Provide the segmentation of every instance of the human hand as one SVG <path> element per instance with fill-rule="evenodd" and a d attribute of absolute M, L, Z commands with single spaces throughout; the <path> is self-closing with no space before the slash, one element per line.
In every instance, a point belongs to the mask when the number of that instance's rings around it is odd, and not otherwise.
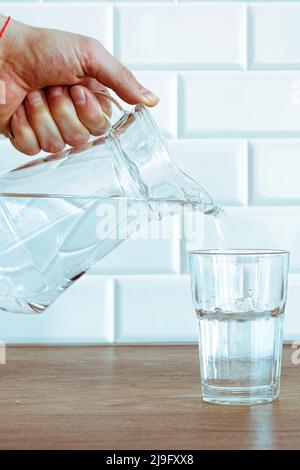
<path fill-rule="evenodd" d="M 35 155 L 42 149 L 48 152 L 59 152 L 65 147 L 66 143 L 72 146 L 80 145 L 88 141 L 91 135 L 101 135 L 107 130 L 108 122 L 105 115 L 110 115 L 110 103 L 101 96 L 94 94 L 100 91 L 108 92 L 105 87 L 101 87 L 95 79 L 87 79 L 83 84 L 69 87 L 55 86 L 28 92 L 26 98 L 13 115 L 10 124 L 11 142 L 18 150 L 30 155 Z"/>
<path fill-rule="evenodd" d="M 152 107 L 158 102 L 158 98 L 138 83 L 130 71 L 121 64 L 95 39 L 62 31 L 36 28 L 12 21 L 0 42 L 0 79 L 6 84 L 6 105 L 0 105 L 0 132 L 7 135 L 11 129 L 14 137 L 10 139 L 17 149 L 29 155 L 34 155 L 42 149 L 49 152 L 61 151 L 66 143 L 74 145 L 86 142 L 91 134 L 96 135 L 102 134 L 106 124 L 103 112 L 108 112 L 108 100 L 102 97 L 97 99 L 92 91 L 104 90 L 108 87 L 115 91 L 118 96 L 126 102 L 132 104 L 140 102 Z M 4 22 L 4 18 L 0 16 L 0 21 Z"/>

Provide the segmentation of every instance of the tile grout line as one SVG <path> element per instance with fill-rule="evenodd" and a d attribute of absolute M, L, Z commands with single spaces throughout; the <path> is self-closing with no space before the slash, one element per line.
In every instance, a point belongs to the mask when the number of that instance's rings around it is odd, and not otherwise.
<path fill-rule="evenodd" d="M 248 188 L 247 195 L 247 202 L 248 208 L 255 207 L 255 203 L 253 206 L 253 148 L 251 140 L 247 140 L 247 163 L 248 173 L 247 184 Z"/>
<path fill-rule="evenodd" d="M 245 6 L 245 13 L 243 21 L 244 25 L 244 35 L 243 33 L 244 41 L 244 70 L 247 71 L 249 70 L 249 10 L 249 6 L 247 3 Z"/>
<path fill-rule="evenodd" d="M 199 63 L 188 63 L 172 62 L 168 64 L 154 63 L 150 63 L 127 62 L 126 65 L 128 67 L 132 70 L 145 71 L 170 71 L 197 72 L 211 72 L 209 73 L 218 72 L 239 72 L 243 71 L 243 67 L 241 65 L 237 66 L 228 64 L 216 63 L 205 63 L 207 64 Z"/>
<path fill-rule="evenodd" d="M 246 70 L 249 71 L 253 70 L 253 38 L 252 23 L 252 19 L 250 5 L 247 4 L 246 7 L 247 12 L 246 21 L 246 38 L 247 42 L 246 55 L 247 66 Z"/>
<path fill-rule="evenodd" d="M 182 104 L 183 98 L 183 86 L 182 77 L 179 71 L 176 75 L 177 79 L 177 139 L 181 139 L 183 134 L 182 130 L 183 126 L 183 116 L 184 112 Z"/>
<path fill-rule="evenodd" d="M 251 150 L 251 145 L 248 139 L 245 143 L 246 149 L 246 165 L 247 170 L 246 181 L 246 206 L 244 206 L 248 208 L 251 206 L 251 202 L 250 191 L 252 192 L 252 175 L 251 158 L 251 154 L 250 156 Z"/>
<path fill-rule="evenodd" d="M 176 70 L 175 76 L 176 84 L 175 88 L 176 90 L 176 98 L 175 96 L 176 102 L 176 132 L 175 137 L 178 141 L 179 135 L 179 118 L 180 114 L 179 103 L 179 74 Z"/>

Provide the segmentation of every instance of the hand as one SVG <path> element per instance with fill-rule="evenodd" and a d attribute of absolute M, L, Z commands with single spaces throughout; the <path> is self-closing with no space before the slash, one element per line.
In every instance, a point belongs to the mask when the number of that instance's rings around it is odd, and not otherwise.
<path fill-rule="evenodd" d="M 42 149 L 49 152 L 61 151 L 66 143 L 73 145 L 86 142 L 91 134 L 98 135 L 102 133 L 105 126 L 105 119 L 102 109 L 108 113 L 108 104 L 106 99 L 97 99 L 91 90 L 104 90 L 108 87 L 115 91 L 119 97 L 128 103 L 133 104 L 140 102 L 152 107 L 158 102 L 158 98 L 138 83 L 132 73 L 121 64 L 95 39 L 57 30 L 34 28 L 12 20 L 0 42 L 0 79 L 6 84 L 6 105 L 0 105 L 0 133 L 7 134 L 11 127 L 14 137 L 11 142 L 19 150 L 29 155 L 34 155 Z M 0 22 L 4 24 L 4 18 L 0 16 Z"/>
<path fill-rule="evenodd" d="M 99 91 L 109 92 L 94 79 L 87 79 L 83 85 L 76 85 L 69 87 L 55 86 L 29 92 L 23 102 L 12 116 L 10 126 L 14 136 L 11 140 L 12 144 L 20 151 L 30 155 L 35 155 L 42 149 L 48 152 L 58 152 L 64 149 L 66 143 L 72 146 L 79 145 L 88 141 L 91 135 L 102 135 L 107 129 L 108 123 L 106 115 L 111 115 L 110 102 L 101 96 L 93 93 Z"/>

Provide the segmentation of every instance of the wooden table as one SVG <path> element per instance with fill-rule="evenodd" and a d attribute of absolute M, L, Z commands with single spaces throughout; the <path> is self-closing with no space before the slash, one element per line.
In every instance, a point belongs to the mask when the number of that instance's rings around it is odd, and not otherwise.
<path fill-rule="evenodd" d="M 0 449 L 224 449 L 300 449 L 300 365 L 292 365 L 291 355 L 295 351 L 289 346 L 285 346 L 281 398 L 274 403 L 249 407 L 223 406 L 204 403 L 200 397 L 197 346 L 115 346 L 81 347 L 12 347 L 7 350 L 7 365 L 0 365 Z"/>

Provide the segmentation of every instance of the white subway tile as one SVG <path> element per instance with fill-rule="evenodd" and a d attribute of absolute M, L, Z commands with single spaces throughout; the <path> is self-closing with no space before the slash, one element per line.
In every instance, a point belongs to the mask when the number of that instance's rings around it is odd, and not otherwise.
<path fill-rule="evenodd" d="M 300 20 L 300 5 L 295 3 L 293 4 L 287 4 L 283 2 L 278 3 L 250 6 L 249 11 L 250 41 L 249 47 L 250 51 L 250 67 L 258 69 L 263 68 L 294 68 L 300 66 L 300 30 L 299 26 Z"/>
<path fill-rule="evenodd" d="M 300 135 L 300 105 L 295 101 L 294 86 L 296 82 L 300 82 L 300 72 L 283 72 L 220 72 L 216 73 L 208 72 L 187 72 L 182 74 L 181 79 L 183 114 L 182 118 L 181 133 L 183 137 L 212 136 L 224 137 L 231 136 L 239 137 L 244 136 L 261 136 Z"/>
<path fill-rule="evenodd" d="M 117 341 L 126 343 L 168 342 L 197 341 L 197 329 L 193 303 L 191 297 L 189 276 L 174 277 L 176 276 L 144 277 L 127 276 L 117 279 L 117 317 L 118 321 L 117 332 Z M 285 318 L 284 339 L 290 341 L 300 338 L 300 298 L 299 294 L 300 284 L 300 275 L 291 273 L 289 280 L 288 298 Z"/>
<path fill-rule="evenodd" d="M 300 0 L 209 0 L 210 2 L 214 3 L 218 3 L 222 2 L 223 3 L 227 3 L 230 1 L 230 3 L 235 3 L 235 2 L 247 4 L 268 3 L 272 3 L 272 4 L 281 2 L 284 3 L 286 2 L 291 3 L 295 2 L 296 3 L 300 1 Z M 187 3 L 193 2 L 202 3 L 206 3 L 209 1 L 207 0 L 174 0 L 179 2 L 180 3 L 189 2 Z M 143 0 L 134 0 L 137 1 L 145 1 Z M 48 0 L 43 0 L 46 1 L 50 1 Z M 57 0 L 52 0 L 55 1 L 59 1 Z M 83 0 L 78 0 L 81 1 Z"/>
<path fill-rule="evenodd" d="M 291 274 L 289 277 L 289 281 L 287 303 L 285 315 L 284 330 L 284 339 L 290 341 L 296 340 L 296 339 L 300 340 L 300 283 L 300 274 Z"/>
<path fill-rule="evenodd" d="M 25 3 L 36 3 L 44 1 L 42 0 L 30 0 L 30 2 L 27 1 L 29 0 L 11 0 L 10 4 L 11 2 L 12 4 Z M 2 9 L 2 4 L 4 3 L 8 3 L 7 0 L 6 1 L 4 0 L 0 0 L 1 11 Z M 2 15 L 2 10 L 1 13 Z"/>
<path fill-rule="evenodd" d="M 129 3 L 127 2 L 136 3 L 149 3 L 149 0 L 104 0 L 105 3 Z M 77 2 L 81 3 L 90 2 L 97 2 L 99 3 L 103 0 L 61 0 L 62 2 Z M 154 7 L 155 7 L 155 3 L 162 3 L 160 2 L 169 3 L 173 3 L 178 1 L 176 0 L 151 0 L 151 3 L 154 3 Z M 48 2 L 59 2 L 60 0 L 37 0 L 35 1 Z M 23 0 L 26 1 L 28 0 Z M 229 0 L 224 0 L 227 1 Z M 239 1 L 241 0 L 236 0 Z"/>
<path fill-rule="evenodd" d="M 176 216 L 173 218 L 163 218 L 161 222 L 157 220 L 150 223 L 149 227 L 149 231 L 145 232 L 144 239 L 128 239 L 124 241 L 93 268 L 91 273 L 112 274 L 175 274 L 179 272 L 180 268 L 180 221 Z M 146 239 L 149 235 L 153 239 Z"/>
<path fill-rule="evenodd" d="M 196 318 L 191 296 L 190 280 L 188 276 L 131 276 L 116 279 L 116 284 L 117 326 L 117 342 L 165 342 L 192 341 L 196 340 L 197 334 Z"/>
<path fill-rule="evenodd" d="M 158 71 L 134 71 L 134 74 L 141 84 L 156 94 L 160 98 L 160 102 L 154 107 L 150 111 L 154 119 L 165 137 L 172 138 L 177 137 L 177 78 L 176 73 L 172 72 Z M 127 110 L 130 106 L 116 96 L 116 97 Z"/>
<path fill-rule="evenodd" d="M 84 4 L 86 2 L 97 2 L 99 3 L 103 1 L 101 0 L 37 0 L 35 1 L 48 2 L 57 2 L 61 1 L 63 2 L 80 3 Z M 122 3 L 130 3 L 128 2 L 135 3 L 149 3 L 149 0 L 103 0 L 104 3 L 117 3 L 115 4 Z M 156 3 L 163 3 L 161 2 L 168 3 L 175 3 L 178 1 L 176 0 L 151 0 L 151 3 L 154 3 L 154 8 Z M 1 2 L 3 0 L 0 0 L 0 4 Z M 28 0 L 23 0 L 26 1 Z M 206 1 L 208 0 L 203 0 Z M 220 0 L 215 0 L 218 1 Z M 224 0 L 227 1 L 229 0 Z M 236 0 L 239 1 L 241 0 Z"/>
<path fill-rule="evenodd" d="M 180 223 L 174 221 L 169 227 L 174 238 L 165 240 L 127 240 L 104 259 L 87 275 L 74 284 L 48 311 L 40 315 L 0 313 L 0 340 L 13 343 L 111 343 L 116 330 L 116 341 L 128 343 L 195 341 L 197 336 L 196 318 L 191 298 L 189 276 L 180 274 L 180 245 L 183 271 L 188 272 L 185 249 L 226 247 L 283 248 L 291 250 L 291 271 L 285 325 L 285 340 L 300 339 L 299 301 L 300 283 L 300 187 L 298 183 L 300 170 L 300 126 L 300 72 L 280 69 L 300 69 L 300 1 L 278 2 L 274 1 L 201 1 L 137 1 L 47 1 L 39 4 L 21 0 L 21 4 L 0 1 L 0 12 L 36 26 L 51 27 L 96 37 L 112 52 L 114 35 L 117 56 L 135 69 L 135 74 L 142 84 L 161 97 L 160 105 L 150 110 L 163 133 L 170 140 L 169 145 L 179 166 L 207 189 L 220 205 L 225 205 L 229 220 L 223 243 L 217 235 L 214 219 L 203 215 L 196 239 L 186 243 L 179 240 Z M 0 172 L 23 163 L 31 158 L 16 151 L 7 140 L 0 139 Z M 249 12 L 249 67 L 253 69 L 277 69 L 271 72 L 208 71 L 192 72 L 187 70 L 242 69 L 246 67 L 246 4 Z M 247 204 L 247 148 L 243 137 L 250 138 L 250 207 L 227 207 Z M 179 107 L 177 103 L 177 71 L 181 69 Z M 113 10 L 115 6 L 117 30 L 113 31 Z M 114 316 L 115 282 L 116 286 L 116 325 Z M 177 140 L 177 129 L 182 140 Z"/>
<path fill-rule="evenodd" d="M 202 247 L 194 247 L 194 249 L 198 248 L 260 248 L 264 249 L 269 248 L 290 250 L 291 254 L 291 262 L 290 267 L 292 272 L 300 271 L 300 207 L 269 207 L 231 208 L 226 208 L 226 212 L 228 216 L 227 225 L 224 232 L 224 242 L 218 237 L 213 217 L 209 216 L 204 216 L 204 242 Z"/>
<path fill-rule="evenodd" d="M 225 5 L 217 4 L 167 4 L 133 4 L 121 5 L 117 7 L 118 21 L 120 32 L 117 50 L 122 61 L 134 66 L 139 65 L 170 68 L 178 65 L 182 67 L 221 68 L 233 68 L 237 69 L 243 67 L 245 56 L 245 36 L 246 14 L 245 6 L 230 4 Z"/>
<path fill-rule="evenodd" d="M 296 139 L 288 139 L 282 140 L 278 139 L 270 140 L 264 140 L 252 141 L 250 149 L 251 175 L 251 182 L 250 186 L 251 192 L 251 203 L 259 205 L 278 204 L 300 204 L 300 187 L 299 183 L 300 167 L 300 140 Z"/>
<path fill-rule="evenodd" d="M 43 314 L 24 314 L 1 312 L 0 317 L 0 340 L 11 343 L 105 343 L 113 341 L 114 337 L 114 290 L 113 279 L 86 275 L 76 282 L 55 301 Z"/>
<path fill-rule="evenodd" d="M 186 173 L 207 189 L 217 203 L 221 205 L 244 205 L 247 201 L 247 145 L 244 141 L 218 140 L 184 140 L 169 141 L 169 147 L 175 160 L 180 168 Z"/>
<path fill-rule="evenodd" d="M 94 37 L 102 42 L 105 47 L 111 52 L 113 48 L 113 6 L 108 4 L 85 3 L 84 5 L 79 3 L 72 4 L 68 3 L 43 4 L 29 3 L 20 4 L 9 2 L 1 3 L 1 13 L 5 15 L 9 15 L 17 20 L 34 26 L 48 28 L 53 28 Z"/>
<path fill-rule="evenodd" d="M 177 136 L 177 77 L 175 73 L 167 72 L 154 72 L 149 71 L 145 72 L 137 71 L 134 73 L 142 85 L 154 92 L 160 99 L 159 104 L 153 108 L 150 111 L 159 127 L 166 137 L 173 138 Z"/>

